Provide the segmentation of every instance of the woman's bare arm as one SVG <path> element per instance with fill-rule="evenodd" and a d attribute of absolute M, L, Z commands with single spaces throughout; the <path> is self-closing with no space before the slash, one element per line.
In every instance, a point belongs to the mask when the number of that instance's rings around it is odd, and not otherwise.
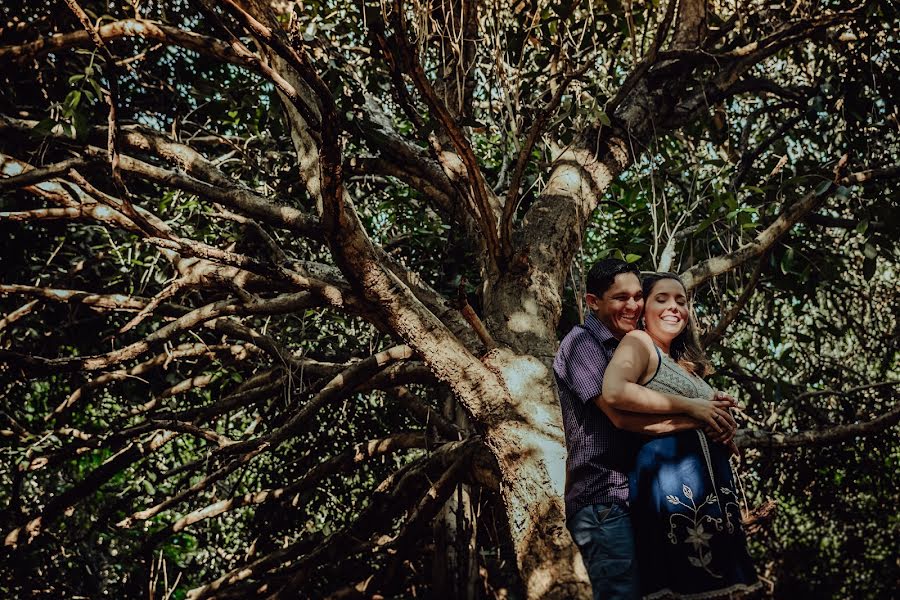
<path fill-rule="evenodd" d="M 617 348 L 604 375 L 602 394 L 594 400 L 603 411 L 607 407 L 623 411 L 646 414 L 664 414 L 671 415 L 684 414 L 712 427 L 716 431 L 722 431 L 724 424 L 733 422 L 727 409 L 732 403 L 726 400 L 688 398 L 683 396 L 663 394 L 639 384 L 647 377 L 654 345 L 647 334 L 641 331 L 635 331 L 626 335 Z"/>

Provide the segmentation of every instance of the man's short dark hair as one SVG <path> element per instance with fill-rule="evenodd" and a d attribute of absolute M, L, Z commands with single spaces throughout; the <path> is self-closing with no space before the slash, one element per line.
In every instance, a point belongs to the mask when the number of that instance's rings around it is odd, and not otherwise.
<path fill-rule="evenodd" d="M 586 280 L 586 291 L 599 297 L 603 295 L 612 285 L 617 275 L 625 273 L 634 273 L 640 281 L 640 272 L 637 266 L 633 263 L 628 263 L 619 259 L 601 259 L 594 264 L 589 271 Z"/>

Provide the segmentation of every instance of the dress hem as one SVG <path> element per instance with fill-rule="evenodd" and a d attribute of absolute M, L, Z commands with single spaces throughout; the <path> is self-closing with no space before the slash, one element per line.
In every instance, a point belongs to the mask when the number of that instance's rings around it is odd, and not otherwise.
<path fill-rule="evenodd" d="M 758 591 L 763 585 L 762 581 L 758 581 L 752 585 L 742 584 L 738 584 L 725 588 L 704 592 L 682 594 L 667 588 L 658 591 L 648 595 L 643 596 L 643 600 L 655 600 L 667 598 L 673 598 L 681 600 L 712 600 L 724 598 L 731 598 L 731 594 L 738 593 L 744 594 Z"/>

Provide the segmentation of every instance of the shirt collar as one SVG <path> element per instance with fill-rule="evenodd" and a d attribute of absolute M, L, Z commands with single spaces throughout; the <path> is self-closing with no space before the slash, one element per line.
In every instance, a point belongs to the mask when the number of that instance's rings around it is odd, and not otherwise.
<path fill-rule="evenodd" d="M 584 327 L 588 329 L 602 344 L 608 347 L 617 345 L 620 340 L 614 336 L 606 325 L 596 317 L 593 313 L 589 313 L 585 320 Z"/>

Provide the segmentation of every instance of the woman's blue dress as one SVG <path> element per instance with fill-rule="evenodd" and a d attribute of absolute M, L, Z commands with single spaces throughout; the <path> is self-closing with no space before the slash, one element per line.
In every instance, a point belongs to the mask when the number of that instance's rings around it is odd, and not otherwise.
<path fill-rule="evenodd" d="M 721 598 L 740 598 L 759 590 L 761 586 L 746 548 L 746 540 L 741 524 L 741 511 L 727 449 L 720 444 L 709 442 L 702 431 L 692 430 L 648 439 L 640 448 L 630 482 L 631 513 L 634 528 L 642 590 L 645 599 L 670 598 L 702 599 Z M 656 374 L 645 386 L 658 391 L 690 397 L 709 397 L 713 391 L 703 380 L 688 373 L 669 357 L 660 353 L 660 366 Z"/>

